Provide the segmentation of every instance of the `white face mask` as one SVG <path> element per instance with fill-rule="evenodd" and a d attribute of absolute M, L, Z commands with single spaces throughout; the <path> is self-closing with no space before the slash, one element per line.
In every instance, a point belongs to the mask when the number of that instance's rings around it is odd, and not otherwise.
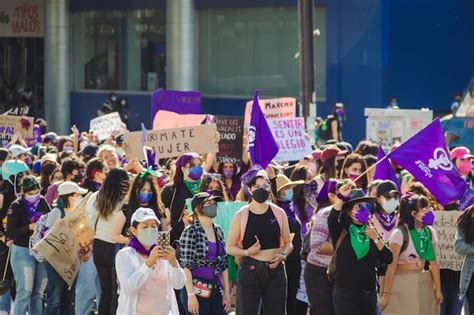
<path fill-rule="evenodd" d="M 150 247 L 155 243 L 156 243 L 158 235 L 158 229 L 155 227 L 148 227 L 141 230 L 137 233 L 137 238 L 140 243 L 145 246 Z"/>
<path fill-rule="evenodd" d="M 389 214 L 392 214 L 396 210 L 399 205 L 399 203 L 398 199 L 394 198 L 386 199 L 383 197 L 381 205 L 384 210 Z"/>

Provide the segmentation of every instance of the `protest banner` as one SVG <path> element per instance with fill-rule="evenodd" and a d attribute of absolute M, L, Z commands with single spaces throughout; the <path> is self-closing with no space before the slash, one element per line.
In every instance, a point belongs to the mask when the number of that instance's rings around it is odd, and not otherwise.
<path fill-rule="evenodd" d="M 29 148 L 30 148 L 36 145 L 35 144 L 43 142 L 42 141 L 42 132 L 40 127 L 36 125 L 33 128 L 33 136 L 24 138 L 25 142 Z"/>
<path fill-rule="evenodd" d="M 18 132 L 24 137 L 33 137 L 33 118 L 31 117 L 22 116 L 4 115 L 0 115 L 0 138 L 5 139 L 10 139 L 14 134 Z"/>
<path fill-rule="evenodd" d="M 38 243 L 34 246 L 33 250 L 41 254 L 58 273 L 65 282 L 71 287 L 80 269 L 80 264 L 84 256 L 89 255 L 92 248 L 92 242 L 94 234 L 87 220 L 86 206 L 89 195 L 81 201 L 77 207 L 64 218 L 57 222 Z"/>
<path fill-rule="evenodd" d="M 99 141 L 105 140 L 109 138 L 114 131 L 120 129 L 122 125 L 122 121 L 118 112 L 112 112 L 112 113 L 94 118 L 90 122 L 90 130 L 98 137 Z"/>
<path fill-rule="evenodd" d="M 23 37 L 43 37 L 45 24 L 44 19 L 44 6 L 45 8 L 44 0 L 30 0 L 26 1 L 10 0 L 1 0 L 0 21 L 0 37 L 10 37 L 14 38 Z"/>
<path fill-rule="evenodd" d="M 165 90 L 161 89 L 153 92 L 151 96 L 151 118 L 153 119 L 156 115 L 159 110 L 164 110 L 174 112 L 180 114 L 201 114 L 201 93 L 198 91 L 187 91 Z"/>
<path fill-rule="evenodd" d="M 159 110 L 156 114 L 153 120 L 153 128 L 154 130 L 175 128 L 186 127 L 194 126 L 202 124 L 206 119 L 208 115 L 204 114 L 180 114 L 173 112 L 165 110 Z"/>
<path fill-rule="evenodd" d="M 216 120 L 217 130 L 220 135 L 219 146 L 219 150 L 216 157 L 216 163 L 240 163 L 242 158 L 242 154 L 244 121 L 242 117 L 226 116 L 216 116 Z"/>
<path fill-rule="evenodd" d="M 278 153 L 275 158 L 278 161 L 294 161 L 302 159 L 306 155 L 311 154 L 311 146 L 305 134 L 304 118 L 300 117 L 295 118 L 279 119 L 269 119 L 268 122 L 272 133 L 275 140 L 278 145 L 279 149 Z"/>
<path fill-rule="evenodd" d="M 284 98 L 266 99 L 259 99 L 259 103 L 265 118 L 270 119 L 274 119 L 291 118 L 296 116 L 296 99 L 292 97 L 282 97 Z M 250 117 L 251 109 L 253 104 L 253 100 L 247 102 L 245 110 L 245 124 L 248 125 L 250 121 Z"/>
<path fill-rule="evenodd" d="M 189 127 L 145 131 L 144 141 L 142 143 L 142 131 L 124 133 L 124 149 L 128 157 L 136 157 L 142 160 L 146 157 L 143 156 L 143 146 L 152 147 L 156 154 L 155 159 L 174 157 L 180 156 L 186 153 L 194 152 L 199 154 L 214 153 L 218 151 L 218 140 L 216 124 L 208 124 Z"/>
<path fill-rule="evenodd" d="M 440 269 L 448 269 L 456 271 L 461 271 L 464 257 L 456 253 L 454 249 L 455 237 L 457 230 L 456 226 L 458 218 L 462 215 L 462 211 L 435 211 L 435 219 L 434 228 L 437 234 L 438 244 L 437 252 Z"/>

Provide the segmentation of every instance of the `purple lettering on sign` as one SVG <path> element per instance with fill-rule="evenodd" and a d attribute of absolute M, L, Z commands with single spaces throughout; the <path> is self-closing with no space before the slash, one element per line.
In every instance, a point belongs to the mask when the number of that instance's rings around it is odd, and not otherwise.
<path fill-rule="evenodd" d="M 180 114 L 201 114 L 201 93 L 198 91 L 186 91 L 164 90 L 157 90 L 152 93 L 151 100 L 151 121 L 153 121 L 157 112 L 160 110 L 165 110 L 174 112 Z"/>

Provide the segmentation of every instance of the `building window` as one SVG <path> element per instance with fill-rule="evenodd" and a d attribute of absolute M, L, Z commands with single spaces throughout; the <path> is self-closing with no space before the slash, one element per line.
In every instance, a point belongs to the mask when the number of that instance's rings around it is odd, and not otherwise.
<path fill-rule="evenodd" d="M 298 50 L 298 15 L 296 7 L 266 7 L 262 8 L 216 9 L 199 10 L 199 88 L 204 94 L 246 97 L 253 94 L 255 88 L 260 88 L 263 94 L 269 96 L 298 96 L 300 87 L 299 60 L 297 56 Z M 326 8 L 316 7 L 314 14 L 315 28 L 320 31 L 315 33 L 315 84 L 318 99 L 324 100 L 326 95 Z"/>
<path fill-rule="evenodd" d="M 74 89 L 105 89 L 138 91 L 153 90 L 165 86 L 165 14 L 165 10 L 135 10 L 133 11 L 100 11 L 78 12 L 73 14 L 73 35 Z"/>

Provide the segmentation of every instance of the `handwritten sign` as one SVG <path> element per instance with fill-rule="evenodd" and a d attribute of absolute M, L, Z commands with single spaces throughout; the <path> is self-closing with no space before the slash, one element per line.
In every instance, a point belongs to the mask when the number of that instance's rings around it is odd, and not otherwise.
<path fill-rule="evenodd" d="M 98 136 L 99 141 L 105 140 L 109 138 L 114 131 L 121 128 L 122 121 L 118 112 L 114 112 L 109 114 L 101 116 L 95 118 L 90 121 L 90 130 Z"/>
<path fill-rule="evenodd" d="M 205 121 L 208 115 L 204 114 L 179 114 L 174 112 L 163 110 L 159 110 L 156 114 L 153 123 L 153 130 L 176 128 L 194 126 L 201 124 Z"/>
<path fill-rule="evenodd" d="M 242 117 L 224 116 L 216 116 L 217 131 L 219 132 L 220 136 L 219 146 L 219 150 L 216 157 L 216 162 L 221 163 L 241 163 L 242 154 L 243 136 L 244 122 Z"/>
<path fill-rule="evenodd" d="M 285 98 L 267 99 L 260 99 L 259 103 L 263 113 L 267 119 L 273 119 L 292 118 L 296 116 L 296 99 L 291 97 L 283 97 Z M 253 104 L 253 100 L 247 102 L 245 112 L 245 122 L 247 125 L 250 121 L 250 116 L 251 108 Z"/>
<path fill-rule="evenodd" d="M 311 154 L 311 146 L 305 135 L 304 117 L 297 117 L 299 118 L 279 119 L 269 119 L 268 123 L 275 140 L 279 147 L 279 151 L 275 159 L 278 161 L 293 161 L 302 159 L 306 155 Z"/>
<path fill-rule="evenodd" d="M 58 273 L 65 282 L 71 287 L 79 271 L 80 264 L 84 256 L 89 255 L 92 248 L 92 242 L 94 234 L 87 221 L 86 206 L 89 194 L 76 208 L 63 219 L 57 222 L 48 232 L 42 240 L 37 243 L 33 249 L 42 255 Z"/>
<path fill-rule="evenodd" d="M 458 211 L 435 211 L 435 220 L 434 227 L 436 231 L 438 240 L 437 257 L 438 255 L 439 264 L 441 269 L 448 269 L 456 271 L 460 271 L 461 270 L 464 257 L 456 253 L 454 249 L 455 236 L 457 232 L 456 223 L 462 212 Z"/>
<path fill-rule="evenodd" d="M 190 127 L 175 128 L 171 129 L 151 130 L 147 131 L 145 136 L 144 143 L 142 143 L 142 132 L 131 132 L 125 133 L 124 149 L 128 156 L 143 159 L 143 145 L 153 148 L 156 154 L 156 159 L 174 157 L 180 156 L 186 153 L 194 152 L 199 154 L 214 153 L 218 151 L 218 145 L 217 128 L 216 124 L 209 124 Z"/>
<path fill-rule="evenodd" d="M 11 138 L 15 133 L 19 132 L 24 137 L 33 137 L 33 118 L 24 116 L 0 115 L 0 138 L 7 139 Z"/>
<path fill-rule="evenodd" d="M 26 142 L 27 146 L 31 148 L 31 147 L 35 146 L 35 144 L 43 142 L 42 141 L 42 133 L 41 129 L 38 125 L 34 125 L 33 130 L 33 136 L 24 138 L 25 142 Z"/>
<path fill-rule="evenodd" d="M 165 90 L 160 89 L 152 93 L 151 100 L 151 114 L 152 120 L 156 115 L 159 110 L 164 110 L 174 112 L 180 114 L 197 114 L 201 113 L 201 93 L 198 91 L 187 91 Z"/>
<path fill-rule="evenodd" d="M 12 0 L 4 0 L 1 2 L 0 15 L 0 37 L 43 37 L 44 31 L 44 11 L 43 13 L 44 4 L 44 0 L 30 0 L 26 1 Z"/>

